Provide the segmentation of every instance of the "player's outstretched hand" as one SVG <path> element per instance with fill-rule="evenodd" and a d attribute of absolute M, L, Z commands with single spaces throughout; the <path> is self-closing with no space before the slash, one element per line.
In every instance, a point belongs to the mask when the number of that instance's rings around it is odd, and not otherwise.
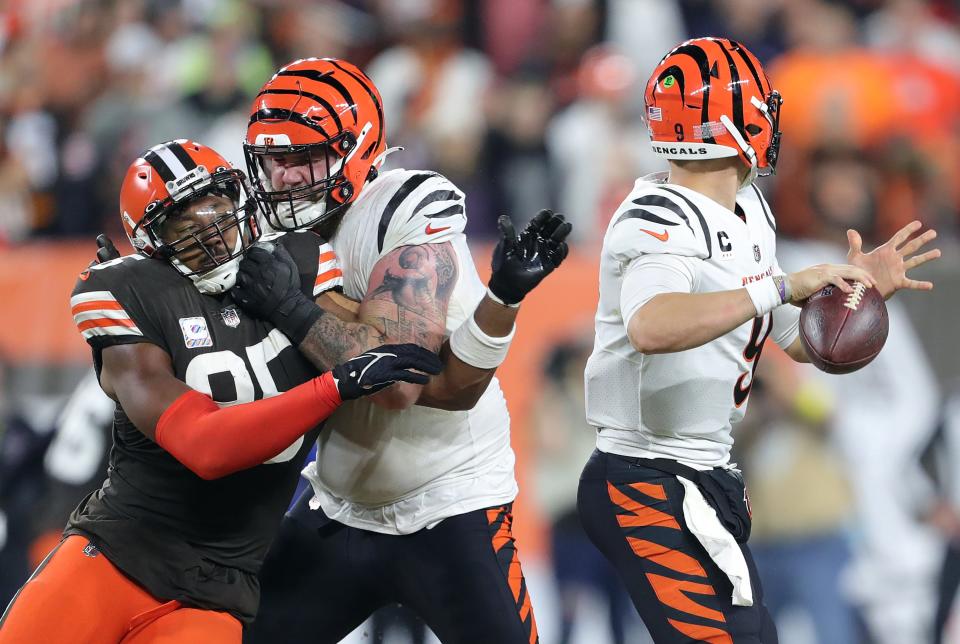
<path fill-rule="evenodd" d="M 430 375 L 440 374 L 442 363 L 436 354 L 418 345 L 408 344 L 381 345 L 332 368 L 332 373 L 342 400 L 350 400 L 374 393 L 398 381 L 420 384 L 427 384 Z"/>
<path fill-rule="evenodd" d="M 861 267 L 870 272 L 877 280 L 877 287 L 881 295 L 886 299 L 899 289 L 929 290 L 933 288 L 933 282 L 913 280 L 907 277 L 906 272 L 940 256 L 940 249 L 933 249 L 919 254 L 921 248 L 937 237 L 936 230 L 929 229 L 918 235 L 912 236 L 922 228 L 921 221 L 913 221 L 902 228 L 885 243 L 869 253 L 862 253 L 862 238 L 856 230 L 851 229 L 847 231 L 849 247 L 847 263 Z"/>
<path fill-rule="evenodd" d="M 96 259 L 91 262 L 90 267 L 116 259 L 118 259 L 122 256 L 111 240 L 108 235 L 102 233 L 96 237 L 97 248 Z"/>
<path fill-rule="evenodd" d="M 254 244 L 245 254 L 239 265 L 236 283 L 231 292 L 234 299 L 247 314 L 260 319 L 273 321 L 274 317 L 287 315 L 304 296 L 300 289 L 300 279 L 297 265 L 283 245 L 260 241 Z"/>
<path fill-rule="evenodd" d="M 568 253 L 566 238 L 572 230 L 572 225 L 561 215 L 545 209 L 540 211 L 518 236 L 509 215 L 502 215 L 498 221 L 500 240 L 493 253 L 492 270 L 489 286 L 494 295 L 507 304 L 517 304 L 562 262 Z"/>

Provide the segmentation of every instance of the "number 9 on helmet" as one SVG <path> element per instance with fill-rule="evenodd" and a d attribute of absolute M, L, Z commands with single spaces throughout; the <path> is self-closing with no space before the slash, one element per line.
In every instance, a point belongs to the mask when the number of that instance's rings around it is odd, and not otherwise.
<path fill-rule="evenodd" d="M 739 157 L 748 170 L 742 185 L 750 184 L 757 176 L 775 173 L 781 134 L 779 126 L 782 97 L 772 87 L 758 59 L 743 44 L 724 38 L 698 38 L 684 42 L 666 54 L 649 78 L 645 92 L 645 115 L 653 150 L 658 155 L 671 160 L 688 160 Z"/>

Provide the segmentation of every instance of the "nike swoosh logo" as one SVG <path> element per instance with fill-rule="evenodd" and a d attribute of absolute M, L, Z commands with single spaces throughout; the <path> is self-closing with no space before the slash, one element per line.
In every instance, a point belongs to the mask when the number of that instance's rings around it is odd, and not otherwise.
<path fill-rule="evenodd" d="M 662 242 L 666 242 L 669 237 L 669 231 L 665 231 L 661 233 L 657 233 L 646 229 L 638 229 L 642 232 L 646 233 Z"/>
<path fill-rule="evenodd" d="M 447 230 L 451 228 L 451 226 L 442 227 L 438 228 L 433 228 L 432 223 L 428 223 L 425 229 L 425 234 L 430 235 L 441 232 Z"/>

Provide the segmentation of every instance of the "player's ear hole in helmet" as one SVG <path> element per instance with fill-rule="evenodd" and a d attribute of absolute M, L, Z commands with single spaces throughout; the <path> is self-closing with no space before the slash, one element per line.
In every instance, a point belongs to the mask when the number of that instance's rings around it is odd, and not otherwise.
<path fill-rule="evenodd" d="M 386 149 L 386 137 L 381 97 L 373 82 L 358 68 L 343 60 L 309 58 L 295 61 L 281 68 L 262 88 L 252 106 L 244 148 L 247 167 L 254 194 L 268 223 L 273 229 L 287 231 L 314 227 L 342 212 L 360 195 L 367 182 L 375 179 Z"/>
<path fill-rule="evenodd" d="M 256 203 L 251 197 L 243 172 L 233 167 L 218 153 L 210 148 L 185 139 L 160 144 L 149 149 L 129 167 L 121 189 L 120 202 L 122 224 L 131 243 L 140 254 L 168 261 L 182 274 L 192 280 L 202 293 L 220 293 L 233 286 L 240 257 L 261 234 Z"/>

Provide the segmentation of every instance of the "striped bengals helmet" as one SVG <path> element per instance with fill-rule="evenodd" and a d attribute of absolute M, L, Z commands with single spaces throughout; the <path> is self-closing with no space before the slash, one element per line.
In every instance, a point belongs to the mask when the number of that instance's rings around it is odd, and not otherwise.
<path fill-rule="evenodd" d="M 648 81 L 645 93 L 646 119 L 654 153 L 669 159 L 710 159 L 738 156 L 751 171 L 744 183 L 749 183 L 758 175 L 768 175 L 775 171 L 781 135 L 779 127 L 781 96 L 771 85 L 758 59 L 740 43 L 723 38 L 708 37 L 688 40 L 665 55 Z"/>
<path fill-rule="evenodd" d="M 157 145 L 147 150 L 129 166 L 120 190 L 120 207 L 122 224 L 132 246 L 142 255 L 169 261 L 180 273 L 191 279 L 202 293 L 223 293 L 234 285 L 240 256 L 260 234 L 255 205 L 242 172 L 232 167 L 227 160 L 211 148 L 186 139 L 178 139 Z M 218 215 L 202 228 L 191 230 L 175 240 L 165 239 L 161 232 L 166 218 L 176 214 L 196 199 L 211 194 L 223 196 L 233 200 L 234 209 Z M 179 258 L 191 254 L 196 255 L 197 249 L 205 251 L 207 260 L 203 269 L 192 270 Z M 209 245 L 216 236 L 227 251 L 227 256 L 216 256 Z M 235 228 L 238 232 L 236 241 L 231 247 L 225 235 Z"/>
<path fill-rule="evenodd" d="M 367 181 L 375 179 L 386 145 L 382 100 L 375 85 L 361 70 L 346 61 L 329 58 L 309 58 L 295 61 L 281 68 L 263 87 L 253 103 L 244 146 L 249 175 L 258 201 L 270 225 L 279 230 L 292 230 L 312 227 L 341 211 L 359 196 Z M 302 156 L 310 168 L 310 181 L 304 185 L 284 190 L 275 190 L 265 169 L 271 155 Z M 314 162 L 326 159 L 326 173 L 322 176 L 314 175 Z"/>

